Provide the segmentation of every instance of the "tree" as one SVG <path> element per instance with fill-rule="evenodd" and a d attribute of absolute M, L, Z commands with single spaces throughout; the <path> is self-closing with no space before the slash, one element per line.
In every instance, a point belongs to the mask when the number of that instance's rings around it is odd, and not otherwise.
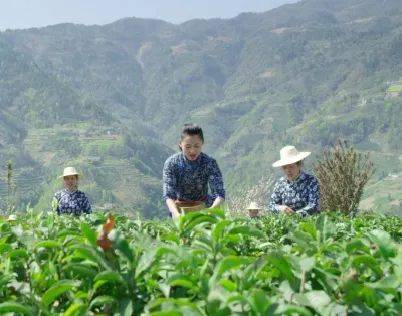
<path fill-rule="evenodd" d="M 347 213 L 356 211 L 362 196 L 364 187 L 373 173 L 373 164 L 369 158 L 368 154 L 359 153 L 345 141 L 338 140 L 336 144 L 328 150 L 325 150 L 322 159 L 318 161 L 314 168 L 317 177 L 320 184 L 321 196 L 321 209 L 329 211 L 341 211 Z"/>

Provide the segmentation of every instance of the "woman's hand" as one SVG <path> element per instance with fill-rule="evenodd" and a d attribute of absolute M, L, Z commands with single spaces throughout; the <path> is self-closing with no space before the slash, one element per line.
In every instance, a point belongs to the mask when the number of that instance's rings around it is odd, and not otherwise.
<path fill-rule="evenodd" d="M 217 198 L 216 198 L 211 206 L 210 208 L 209 206 L 209 209 L 213 209 L 217 208 L 224 203 L 225 200 L 223 198 L 219 197 Z"/>
<path fill-rule="evenodd" d="M 280 204 L 279 209 L 286 214 L 293 214 L 295 211 L 291 208 L 285 205 L 281 205 Z"/>

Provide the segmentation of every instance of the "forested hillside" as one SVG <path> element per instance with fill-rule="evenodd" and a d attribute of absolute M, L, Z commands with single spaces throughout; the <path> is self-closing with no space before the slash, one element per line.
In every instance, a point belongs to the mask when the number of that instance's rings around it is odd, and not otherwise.
<path fill-rule="evenodd" d="M 362 151 L 371 151 L 377 171 L 368 188 L 362 206 L 392 212 L 401 212 L 402 185 L 402 2 L 398 0 L 305 0 L 298 3 L 284 6 L 265 13 L 240 15 L 233 19 L 194 20 L 178 25 L 156 20 L 128 18 L 103 26 L 90 26 L 63 24 L 37 29 L 7 31 L 0 33 L 0 160 L 4 162 L 0 174 L 0 195 L 4 201 L 7 194 L 5 162 L 11 160 L 14 164 L 14 197 L 20 209 L 29 202 L 38 207 L 47 207 L 54 191 L 61 184 L 55 178 L 66 164 L 74 164 L 85 173 L 82 186 L 98 207 L 118 206 L 119 210 L 140 210 L 146 217 L 164 213 L 161 198 L 161 171 L 164 160 L 177 149 L 179 131 L 184 122 L 193 121 L 205 127 L 207 152 L 215 156 L 221 165 L 230 194 L 240 186 L 256 183 L 262 174 L 274 172 L 270 166 L 282 146 L 290 143 L 315 152 L 307 167 L 319 156 L 320 151 L 340 137 L 348 140 Z"/>

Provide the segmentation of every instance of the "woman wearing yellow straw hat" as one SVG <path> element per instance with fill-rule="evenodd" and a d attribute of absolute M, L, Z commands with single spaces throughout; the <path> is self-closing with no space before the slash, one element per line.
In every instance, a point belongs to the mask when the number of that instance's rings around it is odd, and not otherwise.
<path fill-rule="evenodd" d="M 302 161 L 312 153 L 308 152 L 300 152 L 293 146 L 285 146 L 280 151 L 280 160 L 273 163 L 273 167 L 281 167 L 285 175 L 276 182 L 270 201 L 269 208 L 273 213 L 283 213 L 290 214 L 297 213 L 303 216 L 310 215 L 319 212 L 319 207 L 320 193 L 318 181 L 314 176 L 307 173 L 302 170 Z"/>
<path fill-rule="evenodd" d="M 84 213 L 91 213 L 91 206 L 87 197 L 84 192 L 78 190 L 78 183 L 79 175 L 74 167 L 67 167 L 59 178 L 63 180 L 64 186 L 65 188 L 55 194 L 53 202 L 53 209 L 59 214 L 67 214 L 80 215 Z"/>

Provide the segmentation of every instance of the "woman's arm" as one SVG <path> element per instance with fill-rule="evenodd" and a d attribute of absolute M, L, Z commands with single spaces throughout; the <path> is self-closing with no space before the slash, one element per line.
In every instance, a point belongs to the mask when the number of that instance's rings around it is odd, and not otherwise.
<path fill-rule="evenodd" d="M 173 218 L 177 218 L 181 215 L 174 200 L 169 198 L 167 200 L 166 198 L 166 203 L 171 214 Z"/>
<path fill-rule="evenodd" d="M 319 211 L 320 192 L 319 185 L 319 184 L 316 178 L 313 178 L 311 182 L 309 183 L 308 188 L 308 198 L 307 205 L 304 207 L 295 211 L 297 213 L 303 216 L 310 215 L 315 213 Z"/>
<path fill-rule="evenodd" d="M 169 158 L 165 163 L 163 170 L 163 197 L 165 200 L 168 208 L 173 218 L 180 216 L 180 213 L 175 202 L 177 196 L 176 192 L 177 188 L 177 182 L 176 177 L 174 173 L 174 167 Z"/>
<path fill-rule="evenodd" d="M 269 202 L 268 205 L 268 209 L 272 212 L 277 214 L 281 212 L 284 212 L 289 214 L 294 212 L 291 208 L 287 206 L 282 204 L 283 203 L 282 199 L 281 184 L 279 180 L 275 185 Z"/>
<path fill-rule="evenodd" d="M 222 174 L 220 170 L 218 165 L 214 159 L 211 160 L 210 171 L 210 175 L 208 179 L 208 181 L 212 196 L 215 198 L 213 203 L 210 208 L 215 208 L 219 206 L 224 203 L 225 199 L 225 192 L 223 179 Z"/>
<path fill-rule="evenodd" d="M 217 208 L 218 207 L 224 203 L 225 199 L 221 197 L 217 197 L 214 201 L 210 208 L 211 209 Z"/>
<path fill-rule="evenodd" d="M 86 214 L 90 214 L 92 212 L 91 205 L 86 195 L 84 193 L 84 200 L 82 206 L 82 212 Z"/>

